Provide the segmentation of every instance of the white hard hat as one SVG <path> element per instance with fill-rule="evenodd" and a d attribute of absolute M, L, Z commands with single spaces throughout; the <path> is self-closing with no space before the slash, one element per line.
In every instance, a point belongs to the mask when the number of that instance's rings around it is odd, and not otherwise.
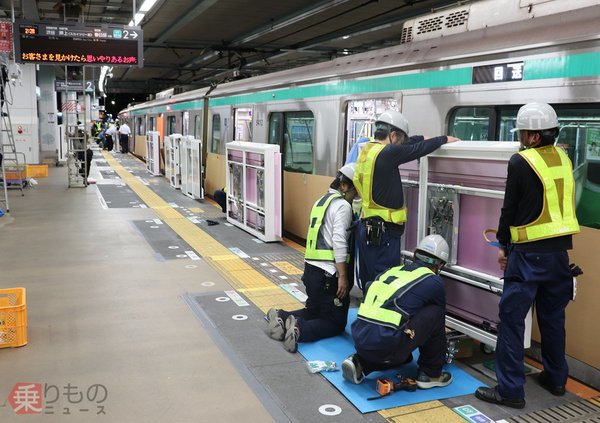
<path fill-rule="evenodd" d="M 559 127 L 558 119 L 555 110 L 549 105 L 545 103 L 532 102 L 524 105 L 518 111 L 516 123 L 516 128 L 512 129 L 511 132 L 522 130 L 528 130 L 537 131 L 555 128 Z"/>
<path fill-rule="evenodd" d="M 437 233 L 433 235 L 429 235 L 422 239 L 418 245 L 415 253 L 417 256 L 419 252 L 423 252 L 430 257 L 436 258 L 444 262 L 447 262 L 449 258 L 449 247 L 447 243 L 443 237 Z M 418 258 L 423 260 L 422 256 Z"/>
<path fill-rule="evenodd" d="M 355 169 L 355 163 L 345 164 L 341 169 L 340 167 L 339 172 L 345 176 L 351 181 L 353 180 Z"/>
<path fill-rule="evenodd" d="M 408 120 L 401 113 L 397 111 L 392 109 L 388 109 L 381 114 L 375 122 L 376 125 L 381 122 L 395 127 L 403 131 L 407 136 L 409 133 L 409 129 Z"/>

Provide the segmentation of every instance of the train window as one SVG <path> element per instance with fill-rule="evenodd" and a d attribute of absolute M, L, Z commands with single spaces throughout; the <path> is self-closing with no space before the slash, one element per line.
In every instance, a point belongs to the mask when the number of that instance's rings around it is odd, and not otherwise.
<path fill-rule="evenodd" d="M 490 134 L 490 123 L 495 112 L 493 107 L 457 107 L 452 111 L 449 122 L 448 134 L 459 138 L 463 140 L 478 141 L 483 141 L 493 139 L 493 134 Z"/>
<path fill-rule="evenodd" d="M 214 114 L 212 118 L 212 132 L 211 147 L 210 152 L 212 153 L 219 154 L 221 149 L 221 119 L 219 114 Z"/>
<path fill-rule="evenodd" d="M 168 116 L 167 119 L 167 135 L 169 135 L 177 133 L 176 124 L 176 117 L 174 116 Z"/>
<path fill-rule="evenodd" d="M 234 114 L 234 140 L 241 141 L 252 141 L 252 108 L 236 108 Z"/>
<path fill-rule="evenodd" d="M 188 111 L 184 111 L 182 117 L 182 135 L 186 136 L 189 135 L 189 113 Z"/>
<path fill-rule="evenodd" d="M 136 134 L 140 135 L 141 134 L 145 134 L 144 122 L 144 118 L 142 117 L 138 117 L 136 120 Z"/>
<path fill-rule="evenodd" d="M 148 130 L 150 131 L 154 131 L 155 129 L 155 118 L 153 117 L 149 117 L 148 122 Z"/>
<path fill-rule="evenodd" d="M 194 119 L 194 130 L 193 137 L 197 139 L 201 139 L 202 135 L 202 119 L 200 115 L 196 115 Z"/>
<path fill-rule="evenodd" d="M 312 112 L 278 112 L 270 114 L 269 125 L 269 144 L 279 144 L 283 155 L 284 169 L 290 171 L 309 173 L 313 172 L 314 118 Z"/>

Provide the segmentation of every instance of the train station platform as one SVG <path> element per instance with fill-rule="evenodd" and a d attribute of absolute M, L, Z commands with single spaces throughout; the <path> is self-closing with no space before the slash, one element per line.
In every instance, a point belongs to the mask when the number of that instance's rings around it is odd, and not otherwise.
<path fill-rule="evenodd" d="M 211 200 L 192 200 L 171 187 L 165 178 L 150 176 L 142 162 L 130 155 L 95 151 L 90 176 L 98 182 L 85 188 L 67 188 L 66 168 L 50 168 L 49 176 L 22 196 L 11 195 L 11 213 L 0 218 L 0 288 L 25 287 L 27 291 L 28 345 L 17 348 L 0 348 L 0 422 L 20 422 L 28 418 L 15 413 L 14 390 L 36 405 L 29 406 L 47 422 L 81 421 L 150 422 L 455 422 L 474 421 L 543 422 L 600 421 L 600 393 L 571 380 L 565 397 L 553 397 L 529 378 L 526 387 L 527 406 L 521 411 L 480 402 L 470 393 L 364 413 L 321 374 L 310 374 L 303 354 L 291 354 L 267 336 L 264 315 L 270 307 L 292 309 L 301 307 L 304 296 L 302 282 L 303 248 L 293 242 L 265 243 L 227 222 L 225 215 Z M 494 355 L 485 355 L 474 347 L 466 357 L 455 359 L 453 366 L 491 387 L 493 372 L 484 370 Z M 392 395 L 411 395 L 403 391 Z"/>

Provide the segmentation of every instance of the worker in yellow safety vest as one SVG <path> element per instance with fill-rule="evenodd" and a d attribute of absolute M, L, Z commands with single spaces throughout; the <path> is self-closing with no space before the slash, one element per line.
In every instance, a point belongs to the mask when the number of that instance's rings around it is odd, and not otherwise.
<path fill-rule="evenodd" d="M 367 283 L 373 281 L 376 276 L 389 268 L 400 264 L 401 252 L 401 240 L 407 215 L 399 166 L 431 153 L 446 143 L 457 141 L 459 139 L 451 136 L 440 136 L 432 138 L 426 138 L 422 136 L 409 136 L 408 122 L 402 113 L 395 110 L 387 110 L 380 114 L 375 124 L 374 140 L 366 142 L 358 157 L 354 179 L 354 184 L 362 200 L 361 220 L 356 230 L 357 264 L 357 283 L 364 291 Z"/>
<path fill-rule="evenodd" d="M 283 342 L 284 348 L 291 353 L 297 352 L 297 342 L 309 342 L 338 335 L 344 331 L 347 321 L 347 315 L 350 301 L 349 294 L 351 287 L 347 266 L 349 249 L 348 241 L 353 220 L 352 201 L 357 194 L 352 181 L 355 168 L 354 163 L 342 167 L 331 184 L 328 192 L 314 203 L 310 215 L 305 254 L 305 265 L 302 279 L 308 297 L 304 308 L 293 311 L 288 311 L 271 308 L 267 314 L 269 337 Z"/>
<path fill-rule="evenodd" d="M 564 395 L 569 370 L 565 356 L 565 309 L 573 295 L 573 277 L 569 264 L 568 250 L 572 248 L 572 235 L 580 231 L 575 212 L 575 186 L 570 159 L 561 148 L 554 145 L 559 133 L 559 122 L 555 111 L 549 104 L 534 102 L 522 106 L 517 114 L 516 128 L 522 147 L 521 151 L 513 155 L 509 161 L 504 201 L 499 222 L 497 237 L 500 244 L 498 255 L 500 266 L 504 273 L 504 286 L 499 308 L 500 323 L 496 351 L 496 372 L 498 385 L 492 388 L 479 387 L 474 395 L 481 400 L 516 408 L 525 407 L 525 377 L 523 365 L 525 319 L 534 302 L 541 336 L 541 348 L 544 371 L 536 378 L 539 384 L 554 395 Z"/>
<path fill-rule="evenodd" d="M 433 234 L 422 239 L 414 253 L 414 262 L 406 265 L 393 267 L 379 275 L 376 280 L 369 284 L 365 299 L 358 309 L 357 320 L 352 324 L 351 329 L 356 351 L 342 363 L 343 377 L 350 382 L 356 384 L 362 383 L 363 379 L 372 372 L 398 368 L 412 361 L 412 351 L 419 347 L 418 371 L 416 381 L 417 387 L 424 389 L 447 386 L 452 380 L 452 374 L 442 371 L 446 360 L 445 309 L 446 303 L 444 282 L 438 275 L 448 260 L 449 256 L 449 246 L 441 235 Z"/>

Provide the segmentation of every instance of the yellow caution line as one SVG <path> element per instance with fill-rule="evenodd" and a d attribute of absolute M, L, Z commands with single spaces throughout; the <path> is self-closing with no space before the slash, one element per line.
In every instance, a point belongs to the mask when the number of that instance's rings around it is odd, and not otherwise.
<path fill-rule="evenodd" d="M 102 152 L 104 158 L 120 177 L 155 213 L 216 270 L 237 290 L 244 293 L 248 299 L 264 312 L 273 307 L 280 308 L 295 309 L 302 308 L 302 304 L 255 269 L 189 220 L 123 167 L 110 153 Z M 265 292 L 270 292 L 266 296 Z"/>
<path fill-rule="evenodd" d="M 242 293 L 256 306 L 264 312 L 273 307 L 289 310 L 300 309 L 304 305 L 294 298 L 248 264 L 186 218 L 117 162 L 111 154 L 102 152 L 107 162 L 140 198 L 169 226 L 181 237 L 237 290 Z M 442 421 L 447 423 L 464 421 L 439 401 L 430 402 L 380 411 L 379 413 L 390 422 L 398 422 L 410 415 L 411 421 L 427 423 L 433 421 Z M 284 240 L 287 245 L 303 253 L 303 248 L 292 242 Z M 296 269 L 293 265 L 289 264 L 290 268 Z"/>

